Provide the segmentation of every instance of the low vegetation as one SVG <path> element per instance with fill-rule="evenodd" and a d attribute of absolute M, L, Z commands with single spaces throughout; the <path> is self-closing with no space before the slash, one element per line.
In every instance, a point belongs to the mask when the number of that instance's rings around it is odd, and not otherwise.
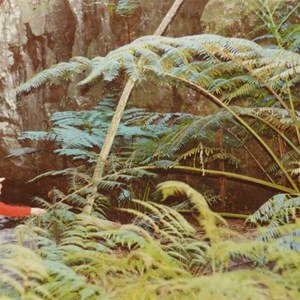
<path fill-rule="evenodd" d="M 267 39 L 270 47 L 263 47 L 254 41 L 210 35 L 191 36 L 179 38 L 152 36 L 143 37 L 110 53 L 105 57 L 77 57 L 41 72 L 16 90 L 21 100 L 24 93 L 32 92 L 45 84 L 53 84 L 65 80 L 73 80 L 81 87 L 89 88 L 102 80 L 109 88 L 128 78 L 135 81 L 138 89 L 143 86 L 143 82 L 151 80 L 158 86 L 169 86 L 180 89 L 192 89 L 206 100 L 215 102 L 220 108 L 215 114 L 203 117 L 180 112 L 172 113 L 148 112 L 142 109 L 131 107 L 124 112 L 109 158 L 104 161 L 99 153 L 119 99 L 120 91 L 110 88 L 108 93 L 93 110 L 56 112 L 51 116 L 52 128 L 46 132 L 25 132 L 21 138 L 36 145 L 55 145 L 55 154 L 70 158 L 68 168 L 50 171 L 38 176 L 34 180 L 49 176 L 59 176 L 68 180 L 68 188 L 64 190 L 53 189 L 49 194 L 49 199 L 36 198 L 37 202 L 48 210 L 48 214 L 17 227 L 18 245 L 0 245 L 2 274 L 0 281 L 2 299 L 237 299 L 298 299 L 300 276 L 299 177 L 300 135 L 299 94 L 300 64 L 298 31 L 300 27 L 291 21 L 300 5 L 283 9 L 279 4 L 272 10 L 262 1 L 254 1 L 256 11 L 264 22 L 260 30 L 263 34 L 256 41 Z M 229 227 L 225 217 L 245 217 L 242 212 L 230 211 L 227 204 L 226 181 L 231 179 L 272 189 L 275 193 L 259 209 L 247 218 L 247 222 L 255 226 L 255 235 L 250 237 Z M 246 152 L 261 171 L 261 177 L 247 176 L 239 158 Z M 220 179 L 218 186 L 203 185 L 192 188 L 194 176 L 201 178 L 212 176 Z M 251 142 L 259 149 L 259 156 L 248 148 Z M 177 181 L 175 174 L 184 174 L 187 182 Z M 220 213 L 213 210 L 216 200 L 224 211 Z M 277 17 L 281 14 L 285 14 L 283 20 Z"/>

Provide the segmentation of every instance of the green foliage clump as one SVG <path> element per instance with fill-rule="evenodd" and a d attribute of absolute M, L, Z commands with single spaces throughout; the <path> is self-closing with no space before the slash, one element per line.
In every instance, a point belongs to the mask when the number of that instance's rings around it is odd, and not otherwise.
<path fill-rule="evenodd" d="M 125 76 L 139 83 L 149 79 L 158 85 L 193 89 L 209 101 L 215 102 L 220 108 L 214 115 L 202 117 L 183 113 L 151 113 L 132 108 L 125 111 L 109 159 L 104 161 L 99 152 L 103 146 L 106 131 L 111 122 L 119 94 L 103 99 L 94 110 L 57 112 L 52 115 L 53 127 L 47 132 L 25 132 L 23 139 L 55 143 L 56 153 L 76 159 L 71 167 L 39 175 L 35 180 L 48 176 L 68 176 L 70 191 L 53 190 L 51 195 L 52 205 L 43 199 L 37 199 L 49 212 L 37 223 L 31 223 L 17 228 L 20 243 L 29 243 L 31 250 L 17 246 L 1 246 L 3 275 L 0 279 L 1 292 L 6 299 L 271 299 L 299 299 L 299 196 L 300 122 L 299 103 L 300 57 L 298 53 L 298 26 L 291 27 L 288 22 L 299 6 L 289 7 L 286 17 L 280 22 L 280 3 L 271 11 L 266 1 L 257 0 L 258 14 L 267 25 L 260 29 L 269 31 L 266 37 L 277 45 L 265 48 L 254 41 L 210 35 L 201 35 L 178 38 L 146 36 L 111 52 L 105 57 L 86 58 L 77 57 L 41 72 L 15 90 L 20 97 L 46 84 L 55 84 L 63 80 L 77 80 L 79 86 L 89 87 L 101 80 L 110 83 Z M 160 182 L 177 172 L 195 176 L 217 176 L 221 182 L 225 178 L 261 185 L 280 192 L 264 203 L 248 220 L 253 223 L 267 225 L 255 239 L 248 239 L 229 229 L 221 214 L 212 211 L 206 196 L 185 183 L 177 181 Z M 258 178 L 244 175 L 239 154 L 245 150 L 261 170 L 264 177 Z M 118 1 L 119 12 L 127 15 L 127 7 L 136 8 L 140 1 Z M 261 151 L 264 157 L 256 157 L 248 147 L 248 141 L 254 141 Z M 162 204 L 154 188 L 156 182 L 166 202 Z M 23 262 L 23 254 L 26 260 L 32 255 L 32 267 Z M 98 176 L 99 164 L 105 169 L 104 175 Z M 85 208 L 92 205 L 92 215 L 85 214 Z M 189 219 L 181 211 L 190 212 Z"/>
<path fill-rule="evenodd" d="M 144 210 L 122 209 L 123 213 L 133 214 L 135 222 L 127 224 L 116 223 L 99 217 L 72 213 L 69 208 L 58 203 L 49 208 L 49 214 L 39 220 L 40 225 L 32 221 L 16 228 L 20 243 L 30 245 L 31 249 L 15 245 L 4 245 L 0 246 L 2 275 L 0 279 L 1 295 L 7 299 L 158 299 L 187 299 L 191 297 L 195 299 L 253 299 L 253 295 L 259 299 L 295 299 L 299 296 L 298 285 L 299 269 L 299 254 L 294 250 L 285 248 L 274 239 L 263 241 L 248 240 L 225 227 L 226 221 L 216 213 L 212 212 L 201 194 L 182 182 L 171 181 L 160 184 L 159 189 L 165 198 L 176 195 L 186 196 L 196 210 L 199 233 L 190 225 L 184 217 L 175 210 L 161 203 L 134 200 L 135 204 L 143 205 Z M 285 227 L 286 234 L 292 231 L 300 224 L 296 223 Z M 68 221 L 64 216 L 69 215 Z"/>

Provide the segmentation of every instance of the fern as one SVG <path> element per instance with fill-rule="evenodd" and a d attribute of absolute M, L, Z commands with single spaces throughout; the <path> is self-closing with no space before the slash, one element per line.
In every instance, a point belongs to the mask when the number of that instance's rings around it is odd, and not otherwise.
<path fill-rule="evenodd" d="M 37 88 L 47 83 L 52 84 L 59 83 L 59 79 L 65 80 L 69 80 L 74 74 L 78 74 L 84 71 L 88 68 L 90 63 L 89 60 L 83 57 L 74 58 L 69 62 L 60 63 L 47 70 L 42 71 L 42 72 L 35 76 L 25 84 L 16 89 L 17 94 L 27 93 L 33 88 Z"/>
<path fill-rule="evenodd" d="M 166 81 L 162 77 L 171 79 L 170 84 L 175 80 L 194 85 L 199 89 L 213 90 L 214 81 L 224 77 L 228 77 L 227 65 L 231 65 L 230 76 L 240 76 L 245 68 L 253 79 L 245 84 L 257 92 L 254 96 L 259 99 L 258 87 L 261 86 L 261 91 L 267 90 L 287 109 L 285 99 L 277 95 L 288 86 L 284 82 L 284 72 L 274 74 L 274 70 L 292 65 L 293 74 L 288 73 L 295 78 L 295 74 L 298 57 L 295 53 L 290 53 L 271 50 L 263 51 L 257 44 L 244 40 L 230 39 L 209 35 L 202 36 L 188 37 L 176 39 L 158 37 L 154 40 L 144 37 L 109 53 L 106 60 L 96 58 L 92 63 L 92 71 L 80 84 L 87 84 L 94 81 L 107 72 L 107 63 L 111 66 L 113 61 L 122 62 L 124 68 L 133 79 L 142 78 L 142 71 L 148 70 L 162 81 Z M 247 96 L 249 88 L 245 89 L 244 83 L 240 81 L 239 86 L 235 86 L 235 91 L 241 90 L 240 94 L 223 96 L 224 101 L 220 100 L 215 100 L 227 110 L 228 117 L 235 116 L 243 126 L 255 136 L 272 157 L 293 188 L 298 188 L 284 166 L 269 146 L 257 134 L 253 125 L 249 126 L 242 118 L 237 117 L 237 113 L 222 102 L 229 101 L 234 97 Z M 180 135 L 175 135 L 176 145 L 171 141 L 172 149 L 161 148 L 164 158 L 172 158 L 176 152 L 183 151 L 187 141 L 180 139 Z M 120 126 L 121 134 L 124 138 L 138 135 L 142 136 L 143 132 L 138 128 Z M 78 141 L 86 147 L 93 147 L 92 141 L 95 137 L 90 138 L 88 133 Z M 192 138 L 198 138 L 195 131 L 197 127 L 188 126 L 186 136 L 190 142 Z M 286 128 L 265 120 L 268 126 L 276 129 L 280 132 Z M 204 129 L 202 139 L 207 138 L 210 142 L 216 129 L 211 134 Z M 298 122 L 294 112 L 289 111 L 292 127 Z M 76 157 L 81 158 L 88 157 L 91 162 L 93 154 L 80 152 Z M 64 129 L 72 130 L 61 125 L 62 129 L 57 127 L 58 139 Z M 202 70 L 201 65 L 202 61 L 208 62 L 211 66 Z M 101 145 L 101 132 L 96 131 L 97 143 Z M 171 47 L 176 47 L 178 51 L 171 51 L 171 60 L 168 53 Z M 186 58 L 183 65 L 178 65 L 184 54 Z M 144 136 L 151 136 L 154 132 L 144 132 Z M 144 63 L 143 67 L 137 64 L 138 59 Z M 195 67 L 195 59 L 199 61 L 200 66 Z M 180 58 L 176 59 L 177 52 L 181 52 Z M 61 153 L 67 154 L 68 150 L 62 150 Z M 229 85 L 224 85 L 225 92 Z M 299 130 L 294 127 L 299 137 Z M 70 143 L 66 135 L 67 140 L 62 142 Z M 79 145 L 71 143 L 71 147 Z M 283 62 L 282 57 L 288 57 Z M 218 87 L 217 92 L 222 92 Z M 74 129 L 78 134 L 80 138 L 78 130 Z M 160 153 L 154 154 L 159 157 Z M 66 149 L 71 148 L 65 145 Z M 269 65 L 272 60 L 272 66 Z M 181 66 L 183 71 L 180 71 Z"/>
<path fill-rule="evenodd" d="M 43 299 L 42 297 L 48 294 L 45 289 L 40 286 L 41 284 L 48 276 L 47 268 L 43 266 L 41 258 L 31 250 L 15 245 L 0 245 L 1 257 L 1 265 L 2 273 L 0 281 L 1 294 L 8 295 L 14 295 L 15 299 L 23 299 L 32 297 L 32 299 Z"/>
<path fill-rule="evenodd" d="M 156 82 L 159 78 L 160 83 L 175 84 L 181 83 L 193 87 L 215 101 L 225 109 L 217 114 L 224 122 L 217 124 L 215 115 L 212 119 L 212 125 L 207 119 L 203 122 L 194 122 L 192 126 L 183 125 L 187 130 L 182 129 L 183 136 L 179 131 L 169 141 L 165 140 L 153 157 L 165 160 L 175 159 L 176 155 L 183 155 L 191 150 L 188 145 L 196 141 L 199 146 L 202 142 L 206 148 L 210 148 L 217 129 L 224 125 L 225 119 L 235 127 L 243 127 L 257 138 L 270 155 L 295 191 L 299 188 L 275 152 L 262 138 L 258 122 L 248 124 L 243 117 L 250 114 L 241 113 L 241 109 L 230 108 L 226 103 L 235 98 L 253 96 L 257 99 L 272 101 L 277 100 L 288 112 L 288 118 L 265 118 L 260 116 L 256 118 L 281 136 L 285 136 L 285 131 L 293 129 L 300 136 L 298 126 L 298 114 L 293 106 L 289 109 L 286 102 L 293 100 L 288 91 L 292 85 L 297 84 L 295 80 L 298 75 L 297 66 L 299 62 L 298 54 L 282 50 L 264 49 L 254 42 L 232 38 L 227 38 L 211 35 L 202 35 L 175 39 L 162 37 L 144 37 L 136 40 L 130 44 L 110 52 L 105 59 L 99 57 L 90 61 L 91 71 L 79 84 L 83 85 L 93 83 L 104 76 L 108 73 L 109 81 L 118 74 L 117 70 L 123 70 L 135 80 L 153 76 Z M 65 145 L 61 153 L 67 154 L 69 148 L 82 146 L 91 148 L 97 145 L 101 146 L 101 130 L 91 129 L 92 133 L 79 133 L 78 128 L 74 129 L 78 136 L 78 144 L 66 137 L 62 140 L 65 128 L 71 132 L 71 128 L 62 126 L 56 129 L 57 139 L 70 146 Z M 156 132 L 150 126 L 145 130 L 138 127 L 121 125 L 119 134 L 124 140 L 138 137 L 159 137 L 162 131 Z M 229 141 L 242 146 L 244 141 L 232 134 L 231 129 L 225 133 L 224 141 L 230 148 Z M 88 158 L 91 162 L 95 156 L 91 153 L 78 152 L 77 158 Z M 225 81 L 230 77 L 237 78 L 232 87 Z M 293 149 L 298 148 L 290 139 L 285 138 Z M 113 73 L 110 69 L 116 61 L 118 66 Z M 215 157 L 225 158 L 225 154 L 221 153 Z M 213 92 L 222 95 L 220 99 L 215 96 Z M 210 126 L 211 133 L 206 127 L 205 121 Z M 150 157 L 145 157 L 145 162 L 151 161 Z M 289 82 L 289 77 L 293 77 L 293 83 Z M 233 116 L 240 124 L 236 124 Z M 71 149 L 70 154 L 76 154 Z M 234 162 L 230 158 L 228 162 Z M 231 93 L 232 88 L 235 94 Z M 95 145 L 91 141 L 96 141 Z"/>
<path fill-rule="evenodd" d="M 11 246 L 2 249 L 2 266 L 7 272 L 0 278 L 1 290 L 8 298 L 21 299 L 141 299 L 178 299 L 194 298 L 199 299 L 253 299 L 295 299 L 299 298 L 299 256 L 298 184 L 299 138 L 299 116 L 297 99 L 299 78 L 299 54 L 281 49 L 266 49 L 251 41 L 210 35 L 201 35 L 178 38 L 146 36 L 111 52 L 105 57 L 86 58 L 78 57 L 66 63 L 61 63 L 39 74 L 16 90 L 19 97 L 47 83 L 58 83 L 62 80 L 81 80 L 77 86 L 90 86 L 99 80 L 113 81 L 126 75 L 137 81 L 152 80 L 158 85 L 183 86 L 191 87 L 223 108 L 213 115 L 204 117 L 178 113 L 149 113 L 139 109 L 129 108 L 124 114 L 110 158 L 104 162 L 106 174 L 100 178 L 93 176 L 93 169 L 107 129 L 112 119 L 117 96 L 104 100 L 93 110 L 76 112 L 60 112 L 52 115 L 53 128 L 48 132 L 26 132 L 24 139 L 56 143 L 56 153 L 79 159 L 82 166 L 39 175 L 36 180 L 48 175 L 68 177 L 70 191 L 53 190 L 49 195 L 51 203 L 37 197 L 36 202 L 48 209 L 48 214 L 39 219 L 34 219 L 17 229 L 19 241 L 25 245 L 29 242 L 33 249 L 25 251 L 23 263 L 23 248 Z M 158 185 L 164 199 L 174 196 L 196 214 L 197 222 L 196 229 L 181 214 L 185 207 L 176 205 L 172 207 L 153 201 L 152 188 L 161 178 L 152 173 L 159 168 L 165 173 L 178 170 L 192 174 L 224 176 L 260 184 L 287 192 L 272 197 L 251 218 L 252 222 L 267 222 L 266 231 L 255 241 L 248 240 L 226 227 L 224 219 L 210 209 L 206 197 L 183 182 L 169 181 Z M 227 171 L 224 168 L 237 168 L 240 160 L 230 150 L 241 151 L 247 148 L 246 144 L 253 135 L 276 163 L 274 170 L 280 170 L 291 187 L 274 183 L 269 175 L 270 182 Z M 297 26 L 286 32 L 275 13 L 277 9 L 261 17 L 276 21 L 277 29 L 264 37 L 275 38 L 281 48 L 298 49 Z M 271 147 L 265 137 L 279 137 L 288 145 L 284 155 Z M 117 5 L 118 13 L 124 15 L 139 6 L 139 1 L 119 1 Z M 82 208 L 91 196 L 96 198 L 92 217 L 81 214 Z M 205 167 L 221 160 L 222 170 L 210 170 Z M 228 106 L 247 101 L 249 107 Z M 265 1 L 260 1 L 259 12 L 268 6 Z M 27 264 L 32 255 L 32 266 Z M 141 193 L 143 200 L 135 199 Z M 256 163 L 265 171 L 257 158 Z"/>
<path fill-rule="evenodd" d="M 133 209 L 121 209 L 135 216 L 135 224 L 122 224 L 92 216 L 72 214 L 72 218 L 65 222 L 63 215 L 44 216 L 41 224 L 44 228 L 38 227 L 30 222 L 17 228 L 24 241 L 31 239 L 35 246 L 32 250 L 12 245 L 1 246 L 2 260 L 0 266 L 9 273 L 3 273 L 0 279 L 1 293 L 9 299 L 51 299 L 55 298 L 77 299 L 120 298 L 124 299 L 141 298 L 145 294 L 153 299 L 178 297 L 182 299 L 189 297 L 213 298 L 228 297 L 235 299 L 256 297 L 267 299 L 274 295 L 295 300 L 299 294 L 297 281 L 291 279 L 298 277 L 299 255 L 294 253 L 294 248 L 287 249 L 287 240 L 271 240 L 267 242 L 245 240 L 239 235 L 219 227 L 216 221 L 222 219 L 210 210 L 202 196 L 186 184 L 179 182 L 167 182 L 160 185 L 164 197 L 175 194 L 185 194 L 195 206 L 196 210 L 199 214 L 199 221 L 203 226 L 204 233 L 198 232 L 175 210 L 160 203 L 132 200 L 144 210 L 140 211 Z M 299 224 L 297 222 L 280 228 L 280 236 L 291 236 L 295 246 L 299 236 L 297 231 Z M 60 221 L 65 223 L 59 240 L 56 240 L 54 233 L 48 230 L 49 224 Z M 244 269 L 232 271 L 236 263 Z M 55 195 L 59 198 L 63 195 L 57 191 Z M 270 264 L 267 270 L 263 262 Z M 206 238 L 210 236 L 210 244 Z M 234 234 L 234 240 L 229 237 Z"/>
<path fill-rule="evenodd" d="M 148 70 L 161 80 L 162 76 L 181 78 L 198 84 L 203 87 L 210 85 L 212 89 L 211 81 L 227 74 L 227 67 L 230 66 L 230 74 L 232 75 L 237 72 L 242 72 L 241 65 L 251 68 L 258 68 L 252 71 L 250 75 L 255 78 L 247 82 L 254 87 L 258 88 L 257 80 L 266 75 L 274 80 L 273 69 L 268 65 L 271 61 L 274 69 L 275 62 L 277 70 L 280 66 L 293 65 L 293 74 L 291 68 L 289 75 L 297 75 L 297 70 L 296 66 L 299 58 L 295 53 L 264 49 L 253 42 L 232 38 L 227 38 L 211 35 L 202 35 L 175 39 L 162 37 L 143 37 L 136 40 L 130 44 L 122 47 L 109 53 L 105 59 L 100 57 L 84 63 L 70 62 L 70 66 L 67 64 L 57 65 L 49 77 L 54 76 L 60 76 L 62 71 L 77 72 L 78 65 L 83 66 L 91 65 L 91 72 L 79 85 L 88 84 L 95 81 L 104 74 L 108 74 L 106 80 L 112 80 L 117 76 L 118 70 L 125 69 L 134 79 L 143 78 L 142 71 Z M 43 73 L 35 77 L 33 81 L 18 89 L 18 93 L 26 92 L 39 86 L 47 81 L 48 73 Z M 195 67 L 195 57 L 204 58 L 198 62 L 208 60 L 210 64 L 210 69 L 205 69 L 199 72 L 199 66 Z M 142 58 L 144 67 L 140 68 L 137 64 L 137 58 Z M 283 78 L 284 73 L 276 75 L 277 80 Z M 215 58 L 220 55 L 221 59 Z M 239 61 L 242 59 L 242 65 Z"/>
<path fill-rule="evenodd" d="M 299 197 L 292 196 L 285 194 L 279 194 L 274 196 L 261 206 L 248 220 L 255 223 L 260 222 L 266 223 L 267 227 L 263 230 L 261 236 L 260 234 L 259 239 L 266 241 L 271 240 L 275 238 L 279 245 L 294 250 L 299 251 L 298 229 L 296 228 L 295 230 L 287 232 L 282 232 L 283 225 L 293 222 L 297 221 L 297 212 L 299 211 L 300 201 Z"/>
<path fill-rule="evenodd" d="M 204 197 L 199 193 L 198 193 L 186 184 L 174 181 L 175 182 L 169 181 L 171 182 L 166 182 L 162 184 L 158 187 L 162 190 L 164 199 L 171 195 L 179 193 L 185 193 L 195 206 L 200 213 L 201 213 L 201 217 L 199 217 L 199 222 L 205 229 L 207 236 L 213 241 L 217 241 L 220 237 L 218 231 L 215 226 L 216 226 L 217 221 L 223 222 L 224 220 L 210 210 Z"/>

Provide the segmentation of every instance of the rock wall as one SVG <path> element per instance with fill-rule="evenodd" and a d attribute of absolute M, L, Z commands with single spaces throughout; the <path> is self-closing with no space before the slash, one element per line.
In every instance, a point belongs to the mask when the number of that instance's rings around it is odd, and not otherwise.
<path fill-rule="evenodd" d="M 4 192 L 6 198 L 20 200 L 20 191 L 22 195 L 22 201 L 30 195 L 36 195 L 34 190 L 31 194 L 30 189 L 40 190 L 44 184 L 29 187 L 24 183 L 36 175 L 52 169 L 54 161 L 58 168 L 65 165 L 65 161 L 54 160 L 50 152 L 42 158 L 38 152 L 13 158 L 5 157 L 12 151 L 26 145 L 18 139 L 22 131 L 47 129 L 49 125 L 49 117 L 53 111 L 73 109 L 88 109 L 100 100 L 102 89 L 101 83 L 88 91 L 78 91 L 73 84 L 65 84 L 42 88 L 35 92 L 17 99 L 13 89 L 30 78 L 36 73 L 58 62 L 67 61 L 73 56 L 86 56 L 90 58 L 99 55 L 103 55 L 143 35 L 148 35 L 153 33 L 172 4 L 174 0 L 141 0 L 141 6 L 130 15 L 122 14 L 116 10 L 117 0 L 0 0 L 0 136 L 2 141 L 0 145 L 0 175 L 8 178 Z M 202 32 L 247 38 L 256 21 L 246 1 L 230 0 L 186 0 L 165 34 L 169 36 L 180 36 L 198 34 Z M 206 115 L 214 110 L 215 106 L 192 91 L 173 89 L 159 89 L 147 83 L 141 88 L 134 91 L 132 98 L 133 103 L 152 110 L 165 111 L 184 111 Z M 249 193 L 249 186 L 239 185 L 240 193 L 238 202 L 243 203 L 246 197 L 253 197 L 255 191 Z M 254 168 L 247 168 L 248 175 L 260 176 Z M 248 156 L 243 159 L 250 165 Z M 268 191 L 258 191 L 259 195 Z M 23 193 L 28 191 L 28 195 Z"/>
<path fill-rule="evenodd" d="M 131 15 L 122 14 L 116 11 L 117 0 L 105 0 L 99 1 L 89 0 L 0 0 L 0 136 L 2 141 L 0 145 L 0 175 L 10 178 L 8 182 L 12 188 L 17 190 L 25 181 L 46 170 L 52 169 L 50 158 L 48 163 L 40 161 L 38 154 L 33 154 L 12 158 L 5 157 L 10 153 L 24 144 L 18 138 L 22 131 L 33 130 L 45 130 L 49 124 L 49 116 L 53 111 L 71 109 L 92 107 L 98 100 L 101 86 L 88 93 L 82 93 L 75 90 L 72 84 L 65 84 L 53 87 L 45 87 L 31 94 L 17 99 L 13 89 L 19 85 L 29 79 L 36 73 L 58 62 L 69 60 L 73 56 L 83 56 L 92 57 L 96 55 L 104 55 L 113 49 L 127 43 L 140 36 L 152 34 L 172 4 L 174 0 L 141 0 L 141 6 Z M 186 0 L 183 6 L 167 31 L 165 35 L 180 36 L 200 33 L 201 29 L 200 18 L 208 0 Z M 163 93 L 154 97 L 165 97 Z M 152 97 L 152 93 L 143 98 Z"/>

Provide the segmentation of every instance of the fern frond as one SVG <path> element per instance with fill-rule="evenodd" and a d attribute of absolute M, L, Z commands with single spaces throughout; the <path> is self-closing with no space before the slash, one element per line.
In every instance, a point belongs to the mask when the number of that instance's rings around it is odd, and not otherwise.
<path fill-rule="evenodd" d="M 29 290 L 33 289 L 41 284 L 48 276 L 47 268 L 43 264 L 41 258 L 31 250 L 24 248 L 20 246 L 11 244 L 5 245 L 1 244 L 0 247 L 1 258 L 0 262 L 2 273 L 0 280 L 0 284 L 1 288 L 14 291 L 19 299 L 23 298 L 27 294 L 29 294 Z M 37 297 L 37 293 L 31 293 L 34 295 Z"/>
<path fill-rule="evenodd" d="M 270 199 L 266 202 L 251 216 L 249 220 L 252 222 L 267 222 L 271 220 L 280 216 L 282 216 L 282 221 L 284 221 L 284 217 L 285 218 L 289 219 L 289 214 L 290 214 L 294 215 L 293 210 L 298 207 L 300 206 L 300 197 L 292 197 L 287 194 L 277 194 Z"/>
<path fill-rule="evenodd" d="M 254 83 L 254 88 L 257 87 L 256 75 L 262 78 L 267 74 L 272 81 L 281 80 L 296 75 L 299 58 L 297 54 L 287 51 L 264 49 L 255 43 L 250 41 L 233 38 L 226 38 L 214 35 L 201 35 L 179 38 L 156 37 L 148 36 L 140 38 L 129 44 L 111 52 L 105 57 L 97 57 L 89 62 L 78 60 L 74 62 L 60 64 L 53 68 L 45 71 L 34 78 L 33 82 L 18 89 L 18 94 L 40 86 L 55 77 L 59 78 L 66 73 L 74 72 L 91 67 L 91 72 L 78 85 L 83 85 L 93 83 L 102 76 L 107 80 L 114 80 L 121 70 L 124 70 L 135 79 L 142 79 L 145 70 L 150 71 L 159 78 L 164 81 L 168 72 L 178 78 L 184 78 L 202 86 L 209 86 L 211 81 L 228 73 L 227 68 L 241 72 L 242 68 L 242 64 L 247 65 L 250 69 L 255 68 L 251 75 L 255 75 L 253 81 L 244 84 L 250 84 L 249 89 Z M 204 61 L 209 62 L 211 70 L 207 69 L 199 72 L 195 63 Z M 283 72 L 280 74 L 274 74 L 274 63 L 277 69 L 282 66 Z M 284 71 L 285 66 L 292 64 L 294 67 Z M 194 65 L 188 65 L 194 61 Z M 229 88 L 225 84 L 224 89 Z M 143 62 L 138 65 L 138 61 Z M 219 93 L 220 89 L 215 89 Z M 272 63 L 272 67 L 268 66 Z M 212 90 L 215 88 L 211 86 Z"/>
<path fill-rule="evenodd" d="M 49 176 L 69 175 L 72 175 L 77 174 L 78 170 L 77 172 L 76 168 L 66 168 L 68 169 L 58 170 L 54 170 L 47 172 L 46 172 L 35 177 L 28 182 L 32 182 L 40 179 L 45 178 Z"/>
<path fill-rule="evenodd" d="M 16 93 L 19 94 L 27 93 L 34 89 L 38 88 L 46 83 L 55 84 L 59 83 L 59 79 L 67 80 L 71 78 L 69 77 L 74 74 L 78 74 L 86 70 L 89 65 L 89 61 L 86 59 L 77 59 L 79 60 L 74 59 L 74 61 L 60 63 L 51 67 L 50 69 L 45 70 L 38 74 L 28 81 L 20 86 L 16 89 Z"/>
<path fill-rule="evenodd" d="M 158 186 L 159 190 L 161 190 L 163 194 L 163 199 L 165 199 L 169 196 L 180 194 L 185 194 L 191 201 L 199 212 L 200 214 L 199 219 L 199 223 L 204 227 L 206 234 L 212 242 L 218 241 L 220 238 L 220 231 L 216 228 L 217 221 L 226 222 L 218 215 L 214 213 L 210 210 L 206 201 L 202 195 L 183 182 L 172 181 L 168 181 L 163 183 Z"/>
<path fill-rule="evenodd" d="M 29 140 L 36 141 L 44 140 L 49 141 L 55 141 L 56 139 L 56 134 L 52 133 L 54 132 L 35 131 L 26 131 L 22 133 L 21 137 L 19 137 L 20 140 L 31 139 Z"/>

